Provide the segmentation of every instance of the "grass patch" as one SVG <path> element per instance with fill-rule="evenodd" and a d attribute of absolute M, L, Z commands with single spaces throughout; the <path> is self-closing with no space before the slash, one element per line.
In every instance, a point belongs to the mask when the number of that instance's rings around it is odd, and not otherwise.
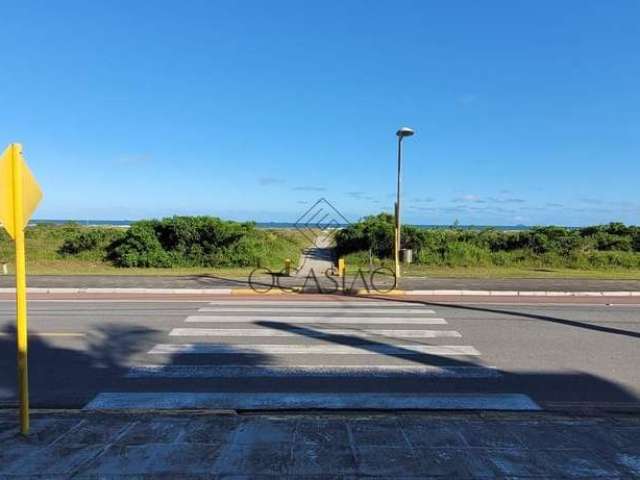
<path fill-rule="evenodd" d="M 484 267 L 480 266 L 470 267 L 433 266 L 414 264 L 407 265 L 403 264 L 401 268 L 403 277 L 458 278 L 485 278 L 489 279 L 502 278 L 533 278 L 546 279 L 557 278 L 631 280 L 640 280 L 640 270 L 612 269 L 600 270 L 596 269 L 554 268 L 518 267 L 519 266 L 507 267 L 492 266 Z M 363 254 L 351 254 L 344 257 L 349 271 L 359 268 L 366 272 L 370 271 L 368 258 Z M 382 266 L 394 270 L 394 261 L 374 259 L 373 269 Z"/>
<path fill-rule="evenodd" d="M 28 273 L 44 275 L 198 275 L 246 276 L 257 264 L 277 271 L 283 268 L 285 259 L 290 258 L 294 267 L 298 262 L 302 250 L 308 246 L 308 241 L 297 231 L 284 229 L 262 230 L 249 223 L 227 222 L 209 217 L 175 217 L 170 219 L 138 222 L 138 228 L 88 227 L 75 224 L 61 225 L 40 225 L 29 227 L 25 230 Z M 0 261 L 7 263 L 9 272 L 14 273 L 14 244 L 3 231 L 0 235 Z M 141 228 L 146 237 L 139 235 Z"/>
<path fill-rule="evenodd" d="M 493 229 L 464 230 L 455 228 L 431 229 L 408 226 L 402 228 L 402 246 L 413 250 L 414 264 L 402 267 L 406 275 L 427 276 L 496 278 L 500 277 L 541 278 L 614 278 L 634 279 L 640 277 L 640 227 L 613 223 L 606 225 L 600 225 L 575 229 L 560 227 L 538 227 L 523 231 L 500 231 Z M 340 231 L 336 236 L 337 255 L 347 258 L 347 265 L 368 267 L 370 254 L 374 257 L 374 264 L 392 267 L 393 238 L 394 232 L 393 217 L 387 213 L 367 218 Z"/>

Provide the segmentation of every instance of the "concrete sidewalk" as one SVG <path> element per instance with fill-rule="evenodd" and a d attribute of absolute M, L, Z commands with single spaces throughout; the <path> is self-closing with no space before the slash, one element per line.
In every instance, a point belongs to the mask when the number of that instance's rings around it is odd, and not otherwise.
<path fill-rule="evenodd" d="M 599 417 L 565 417 L 546 414 L 385 414 L 219 415 L 191 412 L 165 414 L 151 413 L 139 415 L 78 412 L 37 412 L 32 417 L 32 430 L 29 438 L 22 438 L 17 431 L 15 411 L 0 411 L 0 478 L 29 477 L 52 478 L 212 478 L 274 479 L 291 478 L 353 478 L 456 479 L 593 478 L 626 479 L 640 478 L 640 418 L 627 416 Z"/>
<path fill-rule="evenodd" d="M 600 280 L 578 279 L 485 279 L 404 277 L 399 280 L 398 288 L 409 290 L 433 290 L 530 291 L 617 292 L 640 291 L 640 280 Z M 29 287 L 40 288 L 126 288 L 173 289 L 250 288 L 248 278 L 226 278 L 210 275 L 170 276 L 86 275 L 29 275 L 28 280 Z M 299 277 L 283 277 L 278 279 L 283 286 L 303 286 Z M 10 288 L 15 286 L 14 276 L 0 276 L 0 288 Z M 267 277 L 255 280 L 266 284 L 271 284 L 271 279 Z M 346 284 L 350 285 L 349 279 Z"/>
<path fill-rule="evenodd" d="M 315 276 L 323 276 L 327 271 L 331 271 L 334 267 L 334 248 L 332 247 L 333 239 L 331 232 L 325 232 L 317 237 L 313 245 L 303 251 L 299 263 L 299 267 L 294 276 L 305 278 L 309 276 L 313 270 Z"/>

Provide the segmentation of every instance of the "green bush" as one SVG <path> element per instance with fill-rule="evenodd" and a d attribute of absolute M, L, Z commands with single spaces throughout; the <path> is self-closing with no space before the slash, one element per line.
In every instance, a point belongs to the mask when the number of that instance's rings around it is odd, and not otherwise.
<path fill-rule="evenodd" d="M 127 231 L 123 238 L 109 246 L 108 256 L 117 266 L 126 267 L 169 267 L 173 265 L 172 255 L 164 249 L 159 240 L 156 227 L 157 227 L 158 221 L 141 221 L 133 224 Z"/>
<path fill-rule="evenodd" d="M 513 253 L 504 251 L 497 252 L 491 252 L 491 260 L 493 265 L 503 267 L 512 265 L 516 263 Z"/>
<path fill-rule="evenodd" d="M 121 239 L 110 246 L 108 256 L 116 266 L 125 267 L 248 267 L 257 265 L 282 268 L 285 257 L 295 261 L 301 247 L 300 240 L 292 236 L 272 231 L 257 230 L 254 223 L 241 223 L 223 220 L 213 217 L 199 216 L 197 217 L 173 217 L 160 220 L 148 220 L 134 223 Z"/>
<path fill-rule="evenodd" d="M 556 226 L 538 227 L 521 231 L 499 231 L 495 229 L 431 229 L 408 226 L 402 226 L 402 247 L 413 249 L 415 261 L 419 264 L 434 266 L 468 267 L 473 266 L 520 266 L 534 268 L 561 268 L 600 269 L 613 268 L 634 269 L 640 264 L 640 250 L 640 228 L 619 223 L 610 223 L 576 229 Z M 337 253 L 341 256 L 372 250 L 375 256 L 382 259 L 393 257 L 394 218 L 388 214 L 367 217 L 336 234 Z"/>
<path fill-rule="evenodd" d="M 123 232 L 113 231 L 114 230 L 95 228 L 97 229 L 82 230 L 74 231 L 69 238 L 64 240 L 58 251 L 62 255 L 77 255 L 85 252 L 94 251 L 103 251 L 107 246 L 118 238 L 122 236 Z"/>
<path fill-rule="evenodd" d="M 486 266 L 491 264 L 491 254 L 488 249 L 485 249 L 472 244 L 458 241 L 448 244 L 447 247 L 444 260 L 446 265 L 451 266 L 460 266 L 464 267 L 479 266 Z"/>
<path fill-rule="evenodd" d="M 129 228 L 83 226 L 73 223 L 61 225 L 41 224 L 28 227 L 25 232 L 28 253 L 27 260 L 33 262 L 66 262 L 77 267 L 86 261 L 94 263 L 87 268 L 94 268 L 96 263 L 107 263 L 121 267 L 251 267 L 259 265 L 276 270 L 282 269 L 286 258 L 296 265 L 302 250 L 308 246 L 302 235 L 293 230 L 260 230 L 252 223 L 242 223 L 225 221 L 212 217 L 172 217 L 161 220 L 148 220 L 136 222 Z M 11 263 L 14 255 L 14 243 L 4 231 L 0 231 L 0 260 Z"/>
<path fill-rule="evenodd" d="M 378 257 L 388 257 L 393 253 L 394 233 L 393 216 L 384 213 L 374 217 L 367 217 L 362 221 L 352 225 L 337 232 L 336 237 L 336 244 L 337 254 L 341 255 L 352 252 L 364 250 L 372 250 L 374 255 Z"/>
<path fill-rule="evenodd" d="M 604 269 L 614 268 L 635 269 L 640 268 L 640 255 L 629 252 L 590 252 L 586 257 L 587 263 L 591 268 Z"/>

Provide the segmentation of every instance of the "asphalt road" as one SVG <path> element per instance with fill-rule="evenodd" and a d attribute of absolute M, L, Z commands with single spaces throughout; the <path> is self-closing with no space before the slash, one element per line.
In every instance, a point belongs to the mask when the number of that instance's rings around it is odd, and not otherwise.
<path fill-rule="evenodd" d="M 640 291 L 640 280 L 609 280 L 550 278 L 502 278 L 498 279 L 482 278 L 442 278 L 420 277 L 402 277 L 398 282 L 398 287 L 404 289 L 434 290 L 451 289 L 522 291 Z M 203 274 L 201 275 L 167 276 L 137 275 L 29 275 L 28 282 L 29 287 L 58 288 L 223 288 L 250 288 L 248 276 L 234 278 Z M 284 286 L 303 287 L 306 277 L 295 276 L 293 277 L 278 277 L 277 281 Z M 0 275 L 0 288 L 10 288 L 15 286 L 15 278 L 11 275 Z M 322 287 L 329 290 L 335 287 L 335 283 L 323 277 L 323 272 L 314 271 Z M 350 277 L 346 284 L 355 288 L 365 288 L 361 278 Z M 269 285 L 276 281 L 271 277 L 260 277 L 256 275 L 256 283 Z M 314 282 L 309 278 L 306 285 L 313 288 Z"/>
<path fill-rule="evenodd" d="M 213 301 L 131 301 L 93 300 L 35 301 L 30 303 L 30 370 L 32 406 L 37 407 L 129 408 L 146 407 L 269 409 L 288 408 L 404 408 L 575 409 L 594 408 L 637 409 L 640 405 L 640 305 L 475 303 L 443 304 L 416 299 L 407 304 L 399 300 L 357 300 L 353 298 L 318 296 L 282 296 L 245 300 L 235 297 Z M 15 351 L 13 301 L 1 301 L 0 310 L 0 406 L 16 403 Z"/>

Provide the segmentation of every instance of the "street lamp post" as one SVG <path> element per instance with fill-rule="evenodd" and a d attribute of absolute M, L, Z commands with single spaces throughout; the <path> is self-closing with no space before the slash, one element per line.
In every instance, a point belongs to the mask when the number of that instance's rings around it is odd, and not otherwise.
<path fill-rule="evenodd" d="M 395 271 L 396 279 L 400 277 L 400 249 L 401 233 L 400 210 L 401 172 L 402 150 L 402 141 L 404 137 L 412 136 L 415 132 L 414 130 L 406 127 L 402 127 L 395 133 L 398 137 L 398 149 L 397 172 L 397 195 L 395 209 L 395 219 L 396 223 L 395 228 L 395 243 L 394 241 Z"/>

